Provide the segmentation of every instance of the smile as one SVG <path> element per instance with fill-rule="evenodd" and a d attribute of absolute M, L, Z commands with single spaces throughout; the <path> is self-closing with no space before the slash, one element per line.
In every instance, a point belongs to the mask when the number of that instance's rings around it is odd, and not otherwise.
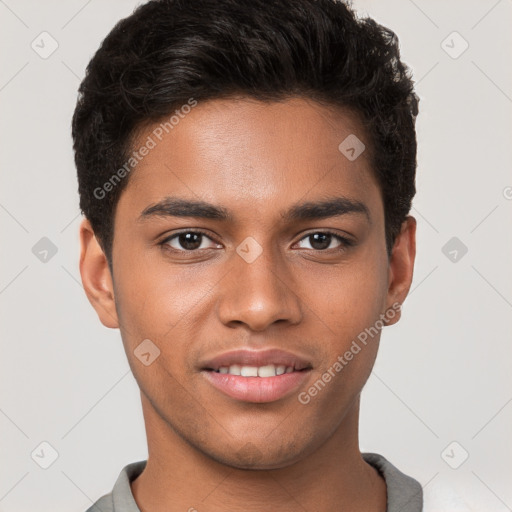
<path fill-rule="evenodd" d="M 287 397 L 294 393 L 298 393 L 301 387 L 311 372 L 311 368 L 296 370 L 292 367 L 285 367 L 281 366 L 268 365 L 259 367 L 232 365 L 228 367 L 222 367 L 217 370 L 203 370 L 201 373 L 213 387 L 224 395 L 232 399 L 243 402 L 262 403 L 273 402 Z"/>
<path fill-rule="evenodd" d="M 278 365 L 271 364 L 263 366 L 250 366 L 234 364 L 228 367 L 220 367 L 216 372 L 223 374 L 227 374 L 245 377 L 261 377 L 265 378 L 278 376 L 286 373 L 290 373 L 295 370 L 292 366 Z"/>
<path fill-rule="evenodd" d="M 298 390 L 312 370 L 312 363 L 307 359 L 297 354 L 279 349 L 257 350 L 240 349 L 222 353 L 212 358 L 201 361 L 199 365 L 200 373 L 206 378 L 207 382 L 224 395 L 238 401 L 258 403 L 272 402 L 285 398 Z"/>

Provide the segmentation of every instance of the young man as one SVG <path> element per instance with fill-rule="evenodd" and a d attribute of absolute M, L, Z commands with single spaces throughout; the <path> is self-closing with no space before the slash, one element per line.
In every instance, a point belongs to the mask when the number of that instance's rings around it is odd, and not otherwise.
<path fill-rule="evenodd" d="M 358 442 L 359 397 L 376 358 L 382 327 L 397 322 L 412 279 L 415 254 L 415 220 L 408 214 L 415 191 L 417 98 L 393 33 L 370 19 L 359 20 L 346 4 L 333 0 L 153 0 L 116 25 L 89 64 L 73 120 L 73 135 L 82 213 L 80 271 L 86 293 L 104 326 L 120 329 L 129 364 L 140 389 L 148 443 L 148 460 L 127 465 L 122 471 L 112 491 L 88 510 L 125 512 L 230 511 L 333 511 L 416 512 L 422 509 L 422 486 L 378 454 L 360 453 Z"/>

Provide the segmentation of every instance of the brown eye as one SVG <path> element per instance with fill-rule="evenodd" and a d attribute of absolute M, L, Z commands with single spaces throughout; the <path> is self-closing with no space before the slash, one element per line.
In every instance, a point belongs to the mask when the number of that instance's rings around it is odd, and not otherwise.
<path fill-rule="evenodd" d="M 173 235 L 165 239 L 160 244 L 168 246 L 174 250 L 183 252 L 190 251 L 195 251 L 199 249 L 215 248 L 219 245 L 209 238 L 206 234 L 200 231 L 185 231 Z M 212 243 L 208 246 L 208 239 Z"/>
<path fill-rule="evenodd" d="M 307 240 L 309 243 L 310 247 L 302 247 L 308 249 L 312 249 L 317 251 L 321 251 L 329 249 L 333 249 L 342 248 L 352 245 L 352 242 L 348 239 L 332 232 L 324 231 L 309 234 L 300 241 Z M 339 243 L 335 246 L 331 247 L 333 240 Z"/>

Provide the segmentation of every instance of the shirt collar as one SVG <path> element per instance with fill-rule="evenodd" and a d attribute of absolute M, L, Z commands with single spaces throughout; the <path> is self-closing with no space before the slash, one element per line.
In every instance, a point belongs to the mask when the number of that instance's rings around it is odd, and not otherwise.
<path fill-rule="evenodd" d="M 369 464 L 376 468 L 385 480 L 387 489 L 387 512 L 421 512 L 423 504 L 423 490 L 418 481 L 400 471 L 384 457 L 380 454 L 367 452 L 362 454 L 363 459 Z M 123 468 L 115 484 L 111 494 L 114 512 L 140 512 L 132 493 L 130 483 L 140 475 L 146 466 L 147 459 L 129 464 Z"/>

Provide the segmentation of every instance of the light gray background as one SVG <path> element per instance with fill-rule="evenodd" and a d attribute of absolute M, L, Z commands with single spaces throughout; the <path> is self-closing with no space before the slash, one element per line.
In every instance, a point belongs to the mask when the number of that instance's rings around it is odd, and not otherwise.
<path fill-rule="evenodd" d="M 362 15 L 367 13 L 399 34 L 403 58 L 413 70 L 421 100 L 417 128 L 419 144 L 417 194 L 412 212 L 418 220 L 418 252 L 414 282 L 399 325 L 385 329 L 377 362 L 364 391 L 361 416 L 361 450 L 379 452 L 427 487 L 438 482 L 451 485 L 476 505 L 471 510 L 512 511 L 511 460 L 512 389 L 511 378 L 512 245 L 511 240 L 512 181 L 511 168 L 512 59 L 511 0 L 401 1 L 357 0 L 354 4 Z M 139 394 L 122 347 L 119 332 L 102 327 L 82 288 L 78 267 L 78 228 L 80 219 L 75 168 L 72 157 L 70 122 L 76 100 L 76 91 L 88 60 L 117 20 L 131 13 L 137 2 L 124 0 L 55 1 L 0 0 L 0 103 L 2 265 L 0 269 L 1 347 L 0 436 L 0 511 L 83 511 L 101 495 L 110 490 L 123 465 L 147 456 Z M 43 60 L 30 46 L 46 30 L 60 45 L 52 55 Z M 55 244 L 58 252 L 44 263 L 31 250 L 45 236 Z M 455 236 L 469 249 L 453 263 L 441 250 Z M 49 442 L 60 455 L 48 469 L 42 469 L 30 455 L 36 450 L 38 463 L 51 455 L 42 442 Z M 451 32 L 457 31 L 470 47 L 456 59 L 464 42 Z M 466 453 L 470 456 L 458 469 L 451 469 Z"/>

